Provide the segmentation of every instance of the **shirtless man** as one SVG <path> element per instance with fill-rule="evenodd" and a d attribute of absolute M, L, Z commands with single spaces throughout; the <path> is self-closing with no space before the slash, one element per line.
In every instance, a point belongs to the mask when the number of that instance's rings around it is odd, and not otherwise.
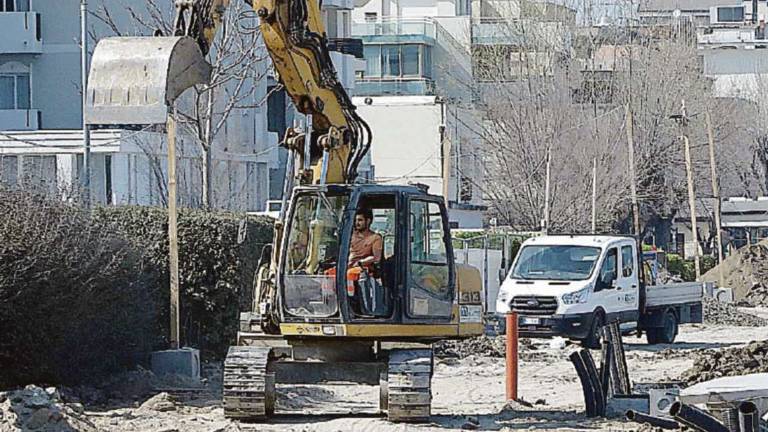
<path fill-rule="evenodd" d="M 359 209 L 355 215 L 354 231 L 352 235 L 348 263 L 348 267 L 367 267 L 372 264 L 381 262 L 383 250 L 383 239 L 381 235 L 374 232 L 369 229 L 373 220 L 373 215 L 371 209 Z"/>

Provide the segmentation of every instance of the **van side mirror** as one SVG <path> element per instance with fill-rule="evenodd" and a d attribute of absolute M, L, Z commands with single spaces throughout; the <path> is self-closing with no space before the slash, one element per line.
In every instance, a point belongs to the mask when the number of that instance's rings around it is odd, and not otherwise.
<path fill-rule="evenodd" d="M 500 285 L 504 281 L 506 277 L 506 273 L 504 268 L 500 268 L 498 272 L 498 278 Z"/>

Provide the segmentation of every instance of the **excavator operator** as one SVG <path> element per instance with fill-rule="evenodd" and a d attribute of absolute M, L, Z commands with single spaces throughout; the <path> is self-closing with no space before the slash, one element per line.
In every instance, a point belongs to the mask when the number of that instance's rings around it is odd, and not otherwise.
<path fill-rule="evenodd" d="M 381 235 L 375 232 L 370 229 L 373 219 L 372 209 L 362 208 L 356 212 L 355 216 L 354 231 L 352 235 L 350 246 L 350 252 L 348 262 L 348 267 L 371 267 L 372 265 L 381 263 L 383 248 L 383 239 Z"/>

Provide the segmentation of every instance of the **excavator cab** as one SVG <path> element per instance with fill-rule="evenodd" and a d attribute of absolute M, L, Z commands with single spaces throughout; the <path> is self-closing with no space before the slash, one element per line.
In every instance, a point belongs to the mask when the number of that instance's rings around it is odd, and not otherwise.
<path fill-rule="evenodd" d="M 330 324 L 371 323 L 396 325 L 414 323 L 442 325 L 451 323 L 456 298 L 456 272 L 446 214 L 442 198 L 429 195 L 419 188 L 410 186 L 344 185 L 328 185 L 323 187 L 305 187 L 297 189 L 291 201 L 280 262 L 278 286 L 283 302 L 280 321 L 284 323 L 300 323 L 309 320 Z M 377 261 L 361 267 L 351 260 L 356 217 L 360 210 L 367 210 L 373 217 L 369 227 L 378 250 Z M 388 334 L 382 329 L 371 329 L 371 336 L 401 336 L 397 333 Z"/>

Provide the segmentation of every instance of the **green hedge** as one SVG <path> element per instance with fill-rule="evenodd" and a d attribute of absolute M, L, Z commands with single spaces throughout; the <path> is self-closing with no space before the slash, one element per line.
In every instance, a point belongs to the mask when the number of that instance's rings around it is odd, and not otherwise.
<path fill-rule="evenodd" d="M 250 308 L 253 280 L 263 247 L 272 241 L 272 222 L 266 218 L 247 217 L 243 214 L 206 212 L 194 210 L 181 210 L 178 221 L 182 343 L 201 349 L 206 354 L 221 358 L 236 336 L 239 312 Z M 142 266 L 152 274 L 159 287 L 156 302 L 160 305 L 158 339 L 154 341 L 157 347 L 166 346 L 169 332 L 169 293 L 167 214 L 166 209 L 143 207 L 104 207 L 94 210 L 94 216 L 100 225 L 114 229 L 136 248 L 142 251 Z M 241 228 L 246 229 L 243 243 L 237 242 Z"/>
<path fill-rule="evenodd" d="M 685 281 L 696 281 L 694 260 L 685 260 L 677 254 L 667 254 L 667 270 L 671 273 L 680 276 Z M 702 256 L 700 259 L 701 275 L 712 269 L 716 264 L 716 258 L 709 256 Z"/>
<path fill-rule="evenodd" d="M 99 208 L 89 213 L 75 206 L 23 192 L 0 190 L 0 299 L 0 328 L 4 330 L 0 343 L 0 387 L 29 383 L 70 383 L 79 382 L 145 361 L 150 350 L 167 348 L 168 328 L 167 214 L 163 209 L 132 207 Z M 252 282 L 262 246 L 271 241 L 272 224 L 269 220 L 250 218 L 237 214 L 182 211 L 179 218 L 182 342 L 200 348 L 206 356 L 222 356 L 236 335 L 239 310 L 250 307 Z M 238 243 L 238 233 L 243 223 L 247 232 L 244 242 Z"/>

